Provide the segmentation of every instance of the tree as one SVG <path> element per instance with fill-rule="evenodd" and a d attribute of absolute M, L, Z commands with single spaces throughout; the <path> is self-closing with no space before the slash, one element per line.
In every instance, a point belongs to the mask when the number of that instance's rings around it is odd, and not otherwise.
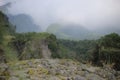
<path fill-rule="evenodd" d="M 119 66 L 120 62 L 120 36 L 116 33 L 112 33 L 107 35 L 106 35 L 103 37 L 99 39 L 97 45 L 98 43 L 99 48 L 97 52 L 97 55 L 99 53 L 98 57 L 97 58 L 99 58 L 99 62 L 101 62 L 101 61 L 107 64 L 110 64 L 115 63 L 114 68 L 118 70 L 120 70 L 120 64 Z M 93 58 L 95 59 L 96 57 Z"/>
<path fill-rule="evenodd" d="M 100 39 L 100 46 L 102 46 L 108 48 L 120 48 L 120 36 L 116 33 L 113 33 L 109 34 L 105 36 Z"/>

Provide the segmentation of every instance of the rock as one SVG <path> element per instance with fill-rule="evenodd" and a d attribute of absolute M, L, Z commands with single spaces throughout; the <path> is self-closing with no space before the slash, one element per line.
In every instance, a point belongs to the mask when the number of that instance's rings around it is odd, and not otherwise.
<path fill-rule="evenodd" d="M 45 80 L 62 80 L 58 78 L 59 77 L 52 76 L 49 78 Z M 41 78 L 41 80 L 42 80 L 42 79 Z"/>
<path fill-rule="evenodd" d="M 4 76 L 0 76 L 0 80 L 6 80 L 6 77 Z"/>
<path fill-rule="evenodd" d="M 6 65 L 8 64 L 2 63 L 0 64 L 0 68 L 8 68 L 10 66 Z"/>
<path fill-rule="evenodd" d="M 67 80 L 70 80 L 68 77 Z"/>
<path fill-rule="evenodd" d="M 109 74 L 108 76 L 108 80 L 116 80 L 116 79 L 114 74 Z"/>
<path fill-rule="evenodd" d="M 86 68 L 85 70 L 92 73 L 95 73 L 97 69 L 98 70 L 100 68 L 96 67 L 88 67 L 90 68 Z"/>
<path fill-rule="evenodd" d="M 27 61 L 29 62 L 27 63 L 30 68 L 34 67 L 33 66 L 33 63 L 31 61 Z"/>
<path fill-rule="evenodd" d="M 87 80 L 107 80 L 95 74 L 90 74 L 86 76 Z"/>
<path fill-rule="evenodd" d="M 76 76 L 74 80 L 86 80 L 86 78 L 85 77 L 77 76 L 77 78 Z"/>
<path fill-rule="evenodd" d="M 14 77 L 10 77 L 9 80 L 19 80 L 19 78 L 12 76 Z"/>
<path fill-rule="evenodd" d="M 10 79 L 8 80 L 21 80 L 19 79 L 28 80 L 120 80 L 119 72 L 116 73 L 116 76 L 114 71 L 110 71 L 103 68 L 95 67 L 91 65 L 88 66 L 87 64 L 77 64 L 71 60 L 61 59 L 63 60 L 57 59 L 34 59 L 36 60 L 32 59 L 34 60 L 19 61 L 15 63 L 12 64 L 12 63 L 9 65 L 3 64 L 1 65 L 0 63 L 0 68 L 3 68 L 1 69 L 0 70 L 4 71 L 6 67 L 10 68 L 10 75 L 9 73 Z M 21 69 L 19 69 L 19 66 L 21 66 Z M 4 80 L 4 76 L 3 79 Z M 2 80 L 1 78 L 0 80 Z"/>
<path fill-rule="evenodd" d="M 120 76 L 120 71 L 117 71 L 116 74 L 116 76 Z"/>
<path fill-rule="evenodd" d="M 85 71 L 84 74 L 85 77 L 90 74 L 89 72 Z"/>

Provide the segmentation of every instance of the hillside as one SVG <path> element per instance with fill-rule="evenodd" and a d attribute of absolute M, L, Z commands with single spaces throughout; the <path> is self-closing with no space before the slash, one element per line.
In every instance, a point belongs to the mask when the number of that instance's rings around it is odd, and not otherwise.
<path fill-rule="evenodd" d="M 102 36 L 112 33 L 115 33 L 120 34 L 120 30 L 118 26 L 117 28 L 116 25 L 113 29 L 111 26 L 108 30 L 108 27 L 92 30 L 90 30 L 86 28 L 83 26 L 77 24 L 69 23 L 61 24 L 63 23 L 56 23 L 49 25 L 46 31 L 46 32 L 51 33 L 55 35 L 56 35 L 56 37 L 60 39 L 75 40 L 83 40 L 88 39 L 89 40 L 98 39 Z"/>
<path fill-rule="evenodd" d="M 17 51 L 18 57 L 20 60 L 32 59 L 35 58 L 33 59 L 39 58 L 37 59 L 42 58 L 51 58 L 52 52 L 56 52 L 51 49 L 55 48 L 53 49 L 57 48 L 56 39 L 56 37 L 54 35 L 46 33 L 38 33 L 32 32 L 34 33 L 22 33 L 18 34 L 16 33 L 15 37 L 16 37 L 11 43 L 11 44 L 16 51 Z"/>
<path fill-rule="evenodd" d="M 7 64 L 0 64 L 0 72 L 3 71 L 2 76 L 3 77 L 0 77 L 1 80 L 119 80 L 120 78 L 120 73 L 117 72 L 106 66 L 105 66 L 102 68 L 98 67 L 94 67 L 89 64 L 90 65 L 86 64 L 80 63 L 79 62 L 67 59 L 60 59 L 62 60 L 56 59 L 31 59 L 33 60 L 28 60 L 16 62 L 12 62 Z"/>
<path fill-rule="evenodd" d="M 87 29 L 82 26 L 75 24 L 59 24 L 55 23 L 57 24 L 52 24 L 49 26 L 48 27 L 46 31 L 46 32 L 51 33 L 52 33 L 57 36 L 57 38 L 63 39 L 78 40 L 91 39 L 89 40 L 93 39 L 97 39 L 100 38 L 100 34 L 93 32 Z"/>
<path fill-rule="evenodd" d="M 44 32 L 40 33 L 35 32 L 17 33 L 15 30 L 15 26 L 14 26 L 9 22 L 9 18 L 4 14 L 0 11 L 0 80 L 119 80 L 120 78 L 120 35 L 116 33 L 107 34 L 99 39 L 95 40 L 78 40 L 80 41 L 66 40 L 59 39 L 53 34 L 48 33 Z M 78 28 L 78 30 L 73 28 L 73 26 L 78 27 L 80 26 L 76 25 L 67 25 L 63 28 L 60 24 L 56 24 L 52 26 L 54 30 L 50 29 L 47 31 L 53 31 L 53 33 L 58 33 L 62 31 L 65 35 L 69 36 L 72 35 L 75 39 L 79 39 L 74 37 L 80 36 L 80 38 L 85 38 L 80 34 L 86 35 L 89 31 L 82 27 Z M 75 33 L 70 33 L 71 29 Z M 70 37 L 66 37 L 66 39 L 70 39 Z M 72 28 L 68 29 L 68 26 Z M 78 31 L 81 30 L 80 32 Z"/>

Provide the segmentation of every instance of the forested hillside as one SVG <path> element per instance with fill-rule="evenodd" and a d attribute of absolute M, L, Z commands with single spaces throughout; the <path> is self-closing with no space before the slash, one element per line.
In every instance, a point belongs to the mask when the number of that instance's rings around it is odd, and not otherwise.
<path fill-rule="evenodd" d="M 41 59 L 41 60 L 37 60 L 42 62 L 42 58 L 43 59 L 50 60 L 50 59 L 54 59 L 50 64 L 54 63 L 56 59 L 69 59 L 73 60 L 77 62 L 78 61 L 82 63 L 83 64 L 90 64 L 91 66 L 95 66 L 103 68 L 104 68 L 107 64 L 111 71 L 111 69 L 115 69 L 116 71 L 120 70 L 120 35 L 119 35 L 116 33 L 112 33 L 104 36 L 99 39 L 95 40 L 78 40 L 80 41 L 65 40 L 57 39 L 55 35 L 43 32 L 43 33 L 32 32 L 24 33 L 17 33 L 15 30 L 15 26 L 12 25 L 6 15 L 4 15 L 1 11 L 0 14 L 0 64 L 4 64 L 3 63 L 10 65 L 11 70 L 16 71 L 14 70 L 18 70 L 18 68 L 13 69 L 16 65 L 17 67 L 16 63 L 15 66 L 13 63 L 19 62 L 22 67 L 27 68 L 28 68 L 28 65 L 25 63 L 23 62 L 27 62 L 24 60 L 33 60 L 33 63 L 35 58 L 36 59 Z M 8 72 L 8 68 L 4 67 L 5 69 L 4 71 L 1 67 L 0 72 L 0 76 L 5 76 L 6 78 L 10 77 L 10 73 Z M 91 75 L 91 70 L 86 69 L 83 68 L 79 71 L 88 71 Z M 27 74 L 34 74 L 34 70 L 28 70 Z M 66 64 L 67 62 L 64 64 L 64 60 L 60 65 L 68 65 L 69 67 L 69 64 Z M 43 62 L 45 65 L 45 67 L 48 66 L 46 67 L 51 66 L 46 63 Z M 58 72 L 58 74 L 56 72 L 56 76 L 57 75 L 62 74 Z M 108 77 L 101 77 L 104 78 L 108 79 Z M 46 74 L 46 75 L 50 74 L 52 72 Z M 74 72 L 74 74 L 79 74 L 75 72 Z M 56 66 L 60 63 L 55 63 L 58 64 L 54 66 Z M 34 65 L 35 65 L 38 63 L 34 63 Z M 72 67 L 73 65 L 75 63 L 72 63 Z M 77 64 L 75 67 L 78 66 Z M 55 68 L 56 67 L 52 68 L 55 69 Z M 49 68 L 46 69 L 49 70 Z M 100 76 L 101 75 L 97 74 L 98 75 Z M 118 74 L 117 77 L 119 77 Z M 61 80 L 66 80 L 64 79 L 63 79 Z M 110 79 L 108 80 L 113 80 L 111 79 Z M 23 64 L 20 63 L 22 62 Z M 96 74 L 95 72 L 94 75 Z M 114 75 L 115 77 L 115 72 Z M 6 72 L 7 70 L 7 74 Z"/>
<path fill-rule="evenodd" d="M 60 44 L 64 45 L 66 47 L 70 50 L 74 51 L 76 55 L 75 58 L 76 59 L 79 61 L 91 62 L 94 64 L 92 65 L 103 66 L 106 64 L 111 64 L 109 65 L 113 66 L 114 69 L 120 70 L 120 62 L 119 64 L 120 60 L 120 35 L 119 35 L 115 33 L 111 33 L 111 34 L 106 35 L 97 40 L 85 40 L 77 41 L 63 40 L 59 40 Z"/>
<path fill-rule="evenodd" d="M 101 61 L 102 62 L 107 64 L 107 63 L 111 64 L 113 63 L 115 64 L 115 68 L 119 69 L 120 68 L 118 65 L 120 61 L 119 62 L 120 53 L 119 55 L 120 47 L 120 37 L 119 35 L 115 33 L 109 34 L 97 40 L 82 40 L 78 41 L 64 40 L 60 40 L 56 38 L 57 37 L 52 34 L 46 33 L 38 33 L 34 32 L 24 33 L 17 33 L 15 32 L 15 28 L 10 22 L 9 24 L 9 20 L 6 15 L 4 15 L 1 11 L 0 14 L 0 49 L 2 57 L 3 55 L 7 57 L 6 60 L 7 61 L 16 59 L 17 60 L 42 58 L 64 58 L 75 59 L 79 61 L 88 62 L 92 62 L 96 64 L 102 65 Z"/>
<path fill-rule="evenodd" d="M 87 39 L 91 40 L 100 38 L 101 34 L 98 33 L 93 31 L 89 30 L 83 26 L 77 24 L 71 23 L 61 24 L 63 23 L 59 24 L 61 23 L 56 23 L 49 25 L 46 31 L 46 32 L 51 33 L 55 35 L 56 35 L 56 37 L 60 39 L 64 39 L 69 40 L 67 39 L 72 40 L 82 40 Z"/>

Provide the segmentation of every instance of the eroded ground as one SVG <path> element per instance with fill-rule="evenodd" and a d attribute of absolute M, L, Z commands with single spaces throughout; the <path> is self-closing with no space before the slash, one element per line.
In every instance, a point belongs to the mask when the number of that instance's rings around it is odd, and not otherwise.
<path fill-rule="evenodd" d="M 112 69 L 106 67 L 102 68 L 98 67 L 94 67 L 89 64 L 83 64 L 76 61 L 65 59 L 59 60 L 61 59 L 37 59 L 33 60 L 29 60 L 14 62 L 9 63 L 7 64 L 3 64 L 5 63 L 0 64 L 0 74 L 1 72 L 0 80 L 120 80 L 120 73 Z"/>

